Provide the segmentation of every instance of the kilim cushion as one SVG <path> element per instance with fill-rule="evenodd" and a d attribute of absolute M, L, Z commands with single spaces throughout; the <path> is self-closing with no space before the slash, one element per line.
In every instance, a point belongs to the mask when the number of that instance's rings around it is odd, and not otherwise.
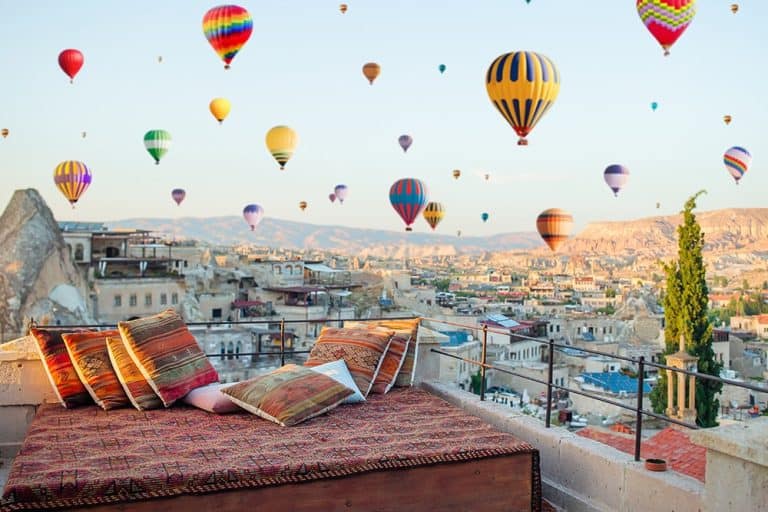
<path fill-rule="evenodd" d="M 356 329 L 324 327 L 311 351 L 305 366 L 316 366 L 343 358 L 362 395 L 366 398 L 378 373 L 381 363 L 389 345 L 393 331 L 385 329 Z"/>
<path fill-rule="evenodd" d="M 103 331 L 99 332 L 65 333 L 62 337 L 79 378 L 94 401 L 105 410 L 128 406 L 130 402 L 120 383 L 110 360 L 106 343 L 107 336 L 119 336 L 118 331 Z"/>
<path fill-rule="evenodd" d="M 404 362 L 407 350 L 410 344 L 410 340 L 397 335 L 394 335 L 392 339 L 387 351 L 384 357 L 379 371 L 370 392 L 377 393 L 386 393 L 391 389 Z"/>
<path fill-rule="evenodd" d="M 125 348 L 122 338 L 118 337 L 109 337 L 106 341 L 109 355 L 112 366 L 125 393 L 133 406 L 139 410 L 147 410 L 163 408 L 163 403 L 148 383 L 133 361 Z"/>
<path fill-rule="evenodd" d="M 206 411 L 217 414 L 224 414 L 243 410 L 221 392 L 221 389 L 231 386 L 233 383 L 216 383 L 194 389 L 181 400 L 185 403 Z"/>
<path fill-rule="evenodd" d="M 131 321 L 118 322 L 118 327 L 126 349 L 146 380 L 167 407 L 195 388 L 219 381 L 218 374 L 210 363 L 178 313 L 171 308 L 155 315 Z"/>
<path fill-rule="evenodd" d="M 358 388 L 343 358 L 339 360 L 317 366 L 310 367 L 310 370 L 323 374 L 332 378 L 338 382 L 353 390 L 354 394 L 347 397 L 343 403 L 347 404 L 363 402 L 366 400 Z"/>
<path fill-rule="evenodd" d="M 44 368 L 56 395 L 63 406 L 69 408 L 92 403 L 92 399 L 87 390 L 79 378 L 62 339 L 62 334 L 68 331 L 32 328 L 31 333 L 35 339 L 36 343 Z"/>
<path fill-rule="evenodd" d="M 413 382 L 417 360 L 417 343 L 418 329 L 421 319 L 416 317 L 415 319 L 392 320 L 381 320 L 369 322 L 345 322 L 345 327 L 356 328 L 366 325 L 372 327 L 376 326 L 394 330 L 396 334 L 406 338 L 410 338 L 410 341 L 403 364 L 395 381 L 394 387 L 404 387 L 411 386 Z"/>
<path fill-rule="evenodd" d="M 354 391 L 333 379 L 327 376 L 298 365 L 289 364 L 270 373 L 231 386 L 220 390 L 236 404 L 252 413 L 283 426 L 292 426 L 329 411 L 344 401 Z"/>

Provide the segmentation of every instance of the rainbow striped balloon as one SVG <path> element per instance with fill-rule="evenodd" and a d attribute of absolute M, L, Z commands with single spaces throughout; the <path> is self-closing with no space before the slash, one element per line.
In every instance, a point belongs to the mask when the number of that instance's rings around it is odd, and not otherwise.
<path fill-rule="evenodd" d="M 84 163 L 77 161 L 64 161 L 57 165 L 54 171 L 54 182 L 58 188 L 71 204 L 73 208 L 81 196 L 89 186 L 92 180 L 92 174 Z"/>
<path fill-rule="evenodd" d="M 669 49 L 683 33 L 692 21 L 696 13 L 696 0 L 636 0 L 636 6 L 639 16 L 648 30 L 665 51 L 665 55 L 669 55 Z"/>
<path fill-rule="evenodd" d="M 752 161 L 752 155 L 743 147 L 734 146 L 727 150 L 724 155 L 724 162 L 726 169 L 734 179 L 738 186 L 739 181 L 747 171 Z"/>
<path fill-rule="evenodd" d="M 413 178 L 405 178 L 397 181 L 391 186 L 389 194 L 390 201 L 394 209 L 406 224 L 406 231 L 412 231 L 411 225 L 423 210 L 427 202 L 427 192 L 426 185 L 420 180 Z"/>
<path fill-rule="evenodd" d="M 235 5 L 221 5 L 208 10 L 203 19 L 203 31 L 210 44 L 225 63 L 225 69 L 229 69 L 232 60 L 250 38 L 253 28 L 253 22 L 251 16 L 245 8 Z"/>

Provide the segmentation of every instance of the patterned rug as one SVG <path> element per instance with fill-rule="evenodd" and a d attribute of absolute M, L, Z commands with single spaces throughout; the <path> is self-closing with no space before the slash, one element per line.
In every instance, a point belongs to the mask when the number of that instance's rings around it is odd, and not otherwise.
<path fill-rule="evenodd" d="M 247 413 L 217 415 L 185 406 L 140 412 L 133 409 L 119 409 L 106 412 L 94 406 L 67 410 L 58 405 L 42 405 L 31 425 L 21 451 L 14 460 L 0 503 L 0 511 L 42 509 L 79 505 L 113 503 L 159 497 L 274 485 L 348 475 L 374 470 L 391 469 L 468 460 L 519 453 L 535 453 L 532 474 L 534 485 L 533 509 L 538 509 L 540 501 L 538 452 L 528 445 L 420 389 L 397 389 L 385 395 L 372 395 L 366 403 L 339 406 L 329 413 L 293 427 L 282 427 Z"/>

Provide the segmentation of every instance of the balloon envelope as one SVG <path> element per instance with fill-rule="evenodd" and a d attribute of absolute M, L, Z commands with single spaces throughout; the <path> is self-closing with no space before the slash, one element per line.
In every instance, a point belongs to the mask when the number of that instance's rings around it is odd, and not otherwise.
<path fill-rule="evenodd" d="M 392 206 L 406 224 L 406 231 L 412 231 L 411 225 L 422 211 L 426 205 L 427 201 L 427 192 L 425 184 L 420 180 L 413 178 L 404 178 L 396 181 L 390 188 L 389 196 Z"/>
<path fill-rule="evenodd" d="M 570 213 L 557 208 L 552 208 L 544 211 L 539 215 L 536 222 L 537 230 L 542 238 L 552 251 L 556 251 L 559 246 L 567 239 L 573 224 L 573 219 Z"/>
<path fill-rule="evenodd" d="M 164 130 L 149 130 L 144 137 L 144 144 L 146 149 L 153 158 L 157 164 L 159 164 L 164 155 L 167 153 L 170 147 L 172 139 L 170 133 Z"/>
<path fill-rule="evenodd" d="M 485 212 L 484 211 L 481 215 L 481 218 L 483 222 L 487 222 L 487 221 L 489 218 L 489 214 Z"/>
<path fill-rule="evenodd" d="M 651 107 L 653 111 L 656 111 L 658 107 L 658 103 L 654 101 L 654 102 L 651 103 Z"/>
<path fill-rule="evenodd" d="M 328 197 L 329 199 L 332 203 L 335 202 L 336 198 L 336 195 L 334 193 L 330 193 Z"/>
<path fill-rule="evenodd" d="M 65 161 L 58 164 L 54 171 L 54 181 L 57 187 L 73 206 L 89 186 L 92 180 L 92 174 L 84 163 L 77 161 Z"/>
<path fill-rule="evenodd" d="M 619 191 L 625 186 L 628 181 L 629 175 L 629 169 L 619 164 L 614 164 L 607 167 L 604 172 L 604 180 L 617 197 Z"/>
<path fill-rule="evenodd" d="M 171 194 L 173 199 L 176 203 L 178 205 L 182 204 L 181 203 L 185 198 L 186 194 L 185 190 L 180 188 L 175 188 L 177 189 L 173 189 Z"/>
<path fill-rule="evenodd" d="M 669 50 L 690 24 L 696 13 L 696 0 L 636 0 L 637 11 L 646 28 L 664 49 L 665 55 L 669 55 Z"/>
<path fill-rule="evenodd" d="M 348 5 L 346 3 L 342 3 L 341 5 L 340 3 L 339 9 L 342 14 L 346 13 L 348 9 Z"/>
<path fill-rule="evenodd" d="M 410 135 L 404 134 L 398 138 L 398 142 L 404 152 L 408 152 L 407 151 L 412 144 L 413 143 L 413 139 Z"/>
<path fill-rule="evenodd" d="M 379 64 L 374 62 L 369 62 L 363 65 L 363 72 L 364 76 L 368 79 L 371 85 L 372 85 L 375 79 L 379 76 L 381 69 Z"/>
<path fill-rule="evenodd" d="M 461 175 L 461 171 L 459 170 L 453 170 L 452 173 L 452 177 L 453 175 L 454 179 L 458 179 Z"/>
<path fill-rule="evenodd" d="M 735 3 L 733 4 L 732 4 L 730 8 L 732 12 L 733 13 L 735 14 L 739 9 L 739 5 Z"/>
<path fill-rule="evenodd" d="M 231 109 L 231 105 L 229 101 L 225 98 L 214 98 L 209 105 L 209 109 L 212 115 L 221 123 L 228 115 Z"/>
<path fill-rule="evenodd" d="M 226 70 L 230 67 L 230 63 L 250 38 L 253 28 L 252 18 L 245 8 L 235 5 L 223 5 L 212 8 L 205 13 L 202 24 L 204 35 L 218 55 L 224 61 Z"/>
<path fill-rule="evenodd" d="M 307 202 L 305 201 L 300 201 L 299 206 L 302 211 L 304 211 L 307 207 Z"/>
<path fill-rule="evenodd" d="M 65 49 L 58 55 L 58 61 L 61 68 L 70 78 L 70 82 L 73 82 L 73 80 L 82 67 L 84 62 L 84 56 L 79 50 L 73 49 Z"/>
<path fill-rule="evenodd" d="M 271 128 L 266 135 L 266 145 L 271 154 L 280 165 L 280 169 L 284 171 L 285 165 L 292 156 L 298 143 L 298 137 L 296 133 L 292 128 L 282 125 Z"/>
<path fill-rule="evenodd" d="M 250 204 L 245 206 L 243 210 L 243 216 L 245 220 L 250 227 L 253 232 L 256 226 L 261 222 L 264 212 L 263 208 L 257 204 Z"/>
<path fill-rule="evenodd" d="M 447 67 L 445 64 L 440 64 L 438 67 L 440 73 L 442 74 L 446 71 Z"/>
<path fill-rule="evenodd" d="M 724 162 L 726 169 L 734 179 L 737 184 L 750 167 L 752 160 L 751 154 L 743 147 L 734 146 L 727 150 L 724 155 Z"/>
<path fill-rule="evenodd" d="M 426 206 L 423 212 L 423 216 L 432 229 L 433 231 L 437 226 L 441 222 L 445 215 L 445 210 L 442 204 L 438 202 L 429 202 Z"/>
<path fill-rule="evenodd" d="M 732 116 L 730 115 L 724 115 L 723 117 L 723 121 L 724 121 L 726 125 L 730 124 L 730 123 L 732 120 Z"/>
<path fill-rule="evenodd" d="M 9 129 L 5 128 L 4 127 L 1 131 L 0 129 L 0 136 L 1 134 L 3 138 L 7 138 L 10 132 L 9 133 Z"/>
<path fill-rule="evenodd" d="M 348 188 L 347 186 L 343 184 L 339 184 L 334 188 L 334 192 L 335 196 L 340 202 L 341 203 L 343 203 L 346 198 L 348 194 Z"/>
<path fill-rule="evenodd" d="M 520 137 L 517 145 L 527 145 L 526 137 L 556 101 L 560 88 L 560 75 L 553 62 L 544 55 L 527 51 L 518 51 L 501 55 L 494 60 L 488 68 L 485 81 L 488 95 L 494 106 Z"/>

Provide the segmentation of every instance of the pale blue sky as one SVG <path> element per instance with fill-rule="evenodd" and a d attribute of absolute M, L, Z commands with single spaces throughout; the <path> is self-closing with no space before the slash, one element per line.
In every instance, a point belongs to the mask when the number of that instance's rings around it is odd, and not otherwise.
<path fill-rule="evenodd" d="M 535 229 L 535 218 L 544 208 L 561 207 L 573 213 L 577 230 L 593 220 L 626 219 L 677 212 L 690 194 L 704 187 L 710 193 L 699 201 L 701 209 L 765 206 L 768 105 L 765 95 L 768 1 L 741 1 L 739 14 L 729 12 L 730 0 L 700 0 L 696 18 L 667 58 L 637 17 L 634 0 L 595 0 L 588 3 L 566 0 L 487 0 L 471 2 L 454 0 L 350 0 L 347 14 L 339 14 L 337 1 L 313 0 L 242 1 L 254 18 L 254 34 L 227 72 L 201 32 L 202 15 L 217 3 L 196 1 L 0 1 L 0 70 L 0 126 L 12 130 L 8 139 L 0 139 L 1 205 L 5 204 L 15 188 L 38 188 L 59 219 L 105 221 L 138 216 L 162 217 L 239 215 L 246 202 L 262 203 L 268 217 L 332 224 L 402 230 L 402 222 L 387 201 L 389 185 L 400 177 L 419 177 L 428 184 L 431 199 L 443 202 L 449 212 L 437 231 L 478 235 Z M 482 79 L 489 64 L 500 53 L 528 49 L 548 55 L 559 68 L 563 83 L 557 103 L 533 131 L 528 148 L 515 146 L 516 135 L 489 102 Z M 93 182 L 74 212 L 52 183 L 53 169 L 61 160 L 83 160 L 93 172 Z M 288 124 L 299 132 L 300 146 L 282 173 L 264 146 L 264 134 L 275 124 Z M 737 188 L 723 167 L 721 154 L 732 145 L 743 145 L 754 155 L 753 166 Z M 174 145 L 159 167 L 143 149 L 143 133 L 156 127 L 171 131 Z M 625 164 L 631 171 L 630 183 L 616 200 L 602 180 L 602 170 L 611 163 Z M 72 86 L 56 62 L 60 49 L 76 47 L 85 53 L 85 64 Z M 231 99 L 231 116 L 219 127 L 208 111 L 208 102 L 217 95 Z M 371 88 L 360 69 L 367 61 L 379 61 L 383 73 Z M 338 182 L 348 184 L 351 195 L 342 207 L 326 198 Z M 399 134 L 410 133 L 416 141 L 405 155 L 396 143 Z M 169 194 L 173 187 L 187 188 L 187 200 L 177 208 Z M 310 202 L 306 213 L 297 209 L 300 199 Z M 734 117 L 730 127 L 721 122 L 726 112 Z M 464 173 L 457 182 L 450 175 L 456 167 Z M 479 218 L 484 210 L 492 216 L 486 225 Z M 428 231 L 425 221 L 418 220 L 416 230 Z M 443 76 L 436 69 L 442 62 L 448 66 Z"/>

